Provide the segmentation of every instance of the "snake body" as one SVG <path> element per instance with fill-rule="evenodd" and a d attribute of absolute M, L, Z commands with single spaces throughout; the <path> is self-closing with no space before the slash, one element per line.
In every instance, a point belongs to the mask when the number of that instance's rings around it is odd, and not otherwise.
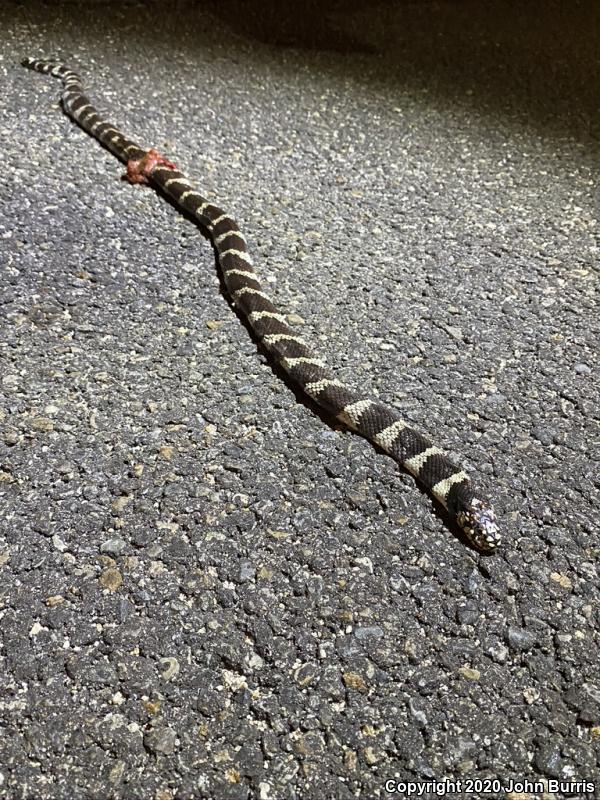
<path fill-rule="evenodd" d="M 23 66 L 58 78 L 63 82 L 62 105 L 67 115 L 127 165 L 127 178 L 134 183 L 150 183 L 171 197 L 182 210 L 194 216 L 209 234 L 215 247 L 225 286 L 233 302 L 245 317 L 257 338 L 294 383 L 330 415 L 383 450 L 398 462 L 447 510 L 451 521 L 455 522 L 474 546 L 481 551 L 492 551 L 500 542 L 498 527 L 492 507 L 477 495 L 467 474 L 447 457 L 443 451 L 404 421 L 396 410 L 364 395 L 335 378 L 324 363 L 286 321 L 286 316 L 279 311 L 262 288 L 249 255 L 245 238 L 230 215 L 203 197 L 176 166 L 154 150 L 145 150 L 102 118 L 86 96 L 80 76 L 60 62 L 27 58 L 22 62 Z"/>

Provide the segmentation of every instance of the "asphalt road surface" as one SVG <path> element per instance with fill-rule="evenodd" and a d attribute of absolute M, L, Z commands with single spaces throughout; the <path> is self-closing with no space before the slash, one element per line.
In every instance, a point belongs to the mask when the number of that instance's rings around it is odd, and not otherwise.
<path fill-rule="evenodd" d="M 276 800 L 408 796 L 404 781 L 418 782 L 424 797 L 445 796 L 422 782 L 455 781 L 452 797 L 523 798 L 551 797 L 592 797 L 600 791 L 598 227 L 600 10 L 593 3 L 234 3 L 210 4 L 3 4 L 0 10 L 1 142 L 0 270 L 0 797 L 12 799 Z M 483 558 L 464 544 L 407 474 L 368 443 L 319 416 L 268 363 L 222 292 L 210 242 L 152 189 L 121 182 L 122 166 L 59 111 L 59 82 L 20 68 L 21 57 L 58 55 L 81 72 L 96 105 L 136 141 L 159 148 L 242 225 L 264 283 L 280 307 L 343 379 L 394 405 L 457 458 L 494 502 L 505 541 L 496 555 Z"/>

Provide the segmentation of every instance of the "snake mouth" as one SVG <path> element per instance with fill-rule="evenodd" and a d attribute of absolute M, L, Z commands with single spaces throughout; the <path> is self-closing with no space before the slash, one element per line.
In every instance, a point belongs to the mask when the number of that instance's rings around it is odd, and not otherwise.
<path fill-rule="evenodd" d="M 469 540 L 480 550 L 487 552 L 493 551 L 501 542 L 501 537 L 493 508 L 474 497 L 465 507 L 459 510 L 456 516 L 457 522 Z"/>

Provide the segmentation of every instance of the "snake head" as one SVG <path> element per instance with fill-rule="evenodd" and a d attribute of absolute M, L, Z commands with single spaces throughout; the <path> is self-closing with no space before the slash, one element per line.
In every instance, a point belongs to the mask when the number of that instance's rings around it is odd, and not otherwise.
<path fill-rule="evenodd" d="M 500 544 L 501 540 L 495 515 L 492 507 L 473 497 L 469 502 L 464 504 L 458 511 L 456 515 L 457 523 L 471 542 L 477 549 L 487 552 L 492 551 Z"/>

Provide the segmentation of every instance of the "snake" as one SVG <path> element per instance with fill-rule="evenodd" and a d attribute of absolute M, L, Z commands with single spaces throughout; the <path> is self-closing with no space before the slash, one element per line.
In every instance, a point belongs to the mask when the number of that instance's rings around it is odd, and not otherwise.
<path fill-rule="evenodd" d="M 78 125 L 127 166 L 125 177 L 132 184 L 149 184 L 172 200 L 179 210 L 194 218 L 212 241 L 225 288 L 233 305 L 246 321 L 257 341 L 291 381 L 328 416 L 370 441 L 376 448 L 392 457 L 445 509 L 449 526 L 457 525 L 469 544 L 480 552 L 488 553 L 496 549 L 501 540 L 498 523 L 492 505 L 478 494 L 466 472 L 458 466 L 436 445 L 404 419 L 397 410 L 352 388 L 337 378 L 324 361 L 288 323 L 286 315 L 280 312 L 261 285 L 244 236 L 232 216 L 202 196 L 176 165 L 153 148 L 143 149 L 101 116 L 86 95 L 80 76 L 59 60 L 26 58 L 21 62 L 24 67 L 61 79 L 63 86 L 61 98 L 63 111 Z"/>

